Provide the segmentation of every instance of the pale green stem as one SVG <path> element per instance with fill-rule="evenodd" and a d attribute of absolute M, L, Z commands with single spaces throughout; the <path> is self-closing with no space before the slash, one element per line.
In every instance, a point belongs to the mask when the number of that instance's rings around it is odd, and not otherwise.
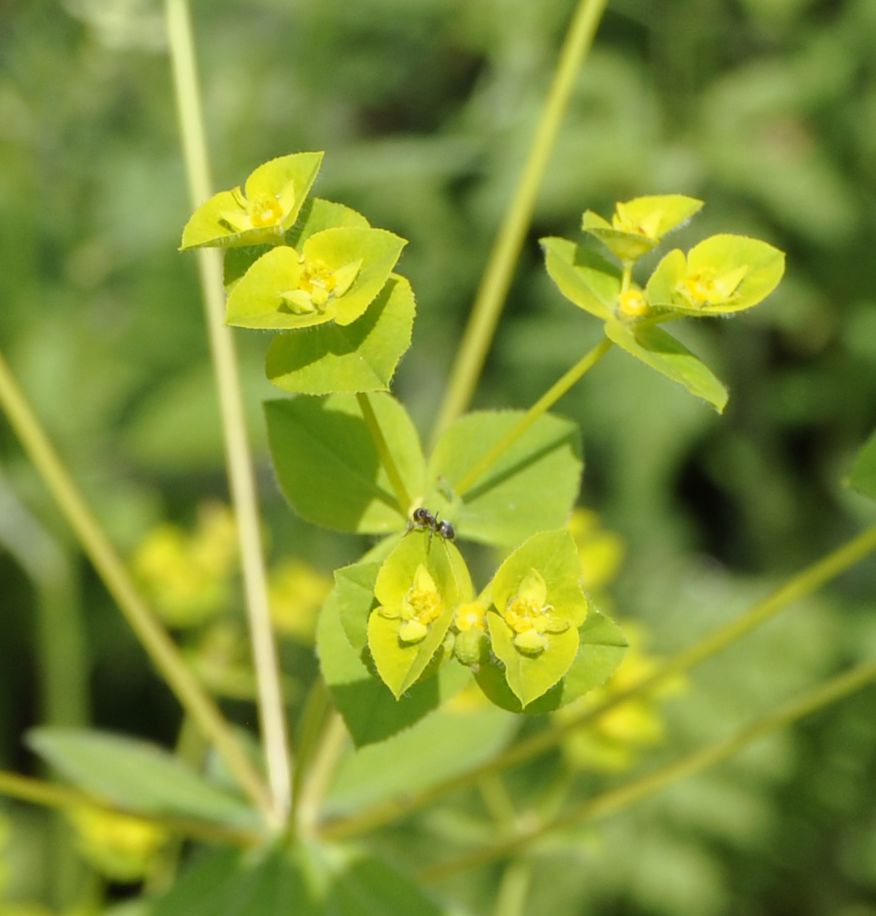
<path fill-rule="evenodd" d="M 612 346 L 612 341 L 605 339 L 586 354 L 541 396 L 515 425 L 478 461 L 452 486 L 458 496 L 464 495 L 526 431 L 562 397 L 592 368 L 596 365 Z"/>
<path fill-rule="evenodd" d="M 808 595 L 858 562 L 876 549 L 876 526 L 873 526 L 790 579 L 765 599 L 755 604 L 737 618 L 656 668 L 651 675 L 622 691 L 617 691 L 600 704 L 565 722 L 556 724 L 520 742 L 508 750 L 482 765 L 431 786 L 401 802 L 385 802 L 325 826 L 321 834 L 328 839 L 338 839 L 377 828 L 399 817 L 424 807 L 438 798 L 474 784 L 486 774 L 515 766 L 557 745 L 573 730 L 600 717 L 610 710 L 637 695 L 652 689 L 659 683 L 691 669 L 730 645 L 774 616 L 787 605 Z"/>
<path fill-rule="evenodd" d="M 514 827 L 517 814 L 512 799 L 500 774 L 492 773 L 484 776 L 478 783 L 478 789 L 485 806 L 499 829 L 503 831 L 508 831 Z"/>
<path fill-rule="evenodd" d="M 258 690 L 260 727 L 273 805 L 273 820 L 278 827 L 285 822 L 289 810 L 292 762 L 288 739 L 276 647 L 270 619 L 267 582 L 253 464 L 248 443 L 236 353 L 230 330 L 224 324 L 224 293 L 221 256 L 216 250 L 197 250 L 206 322 L 223 425 L 228 476 L 238 529 L 247 613 Z M 210 172 L 189 10 L 187 0 L 166 0 L 166 15 L 180 127 L 192 205 L 198 207 L 211 195 Z"/>
<path fill-rule="evenodd" d="M 173 641 L 139 596 L 122 559 L 117 554 L 85 502 L 33 414 L 1 354 L 0 356 L 0 403 L 31 460 L 42 476 L 59 507 L 113 598 L 154 664 L 173 692 L 209 740 L 213 743 L 244 790 L 260 809 L 267 814 L 270 803 L 260 777 L 217 707 L 193 675 Z"/>
<path fill-rule="evenodd" d="M 548 833 L 616 813 L 672 784 L 729 758 L 753 742 L 783 728 L 876 681 L 876 661 L 860 665 L 806 693 L 801 697 L 758 719 L 730 736 L 684 756 L 632 782 L 601 794 L 575 806 L 559 817 L 521 832 L 515 836 L 449 861 L 420 871 L 421 880 L 437 880 L 512 854 Z"/>
<path fill-rule="evenodd" d="M 246 847 L 258 844 L 263 838 L 258 832 L 220 824 L 169 815 L 158 815 L 136 811 L 113 805 L 104 800 L 75 789 L 5 771 L 0 771 L 0 795 L 55 809 L 67 810 L 85 806 L 102 810 L 108 813 L 136 817 L 163 827 L 171 832 L 184 834 L 194 839 L 217 843 L 225 843 Z"/>
<path fill-rule="evenodd" d="M 446 426 L 466 409 L 479 378 L 512 279 L 513 271 L 530 223 L 538 190 L 550 158 L 577 76 L 590 48 L 607 0 L 580 0 L 567 34 L 527 161 L 495 241 L 450 378 L 448 388 L 433 431 L 433 443 Z"/>
<path fill-rule="evenodd" d="M 518 859 L 508 864 L 503 873 L 494 910 L 494 916 L 522 916 L 526 911 L 526 900 L 531 885 L 532 873 L 532 863 L 523 859 Z"/>
<path fill-rule="evenodd" d="M 401 513 L 406 519 L 410 509 L 412 501 L 384 436 L 377 417 L 367 394 L 360 393 L 356 395 L 359 406 L 380 459 L 394 492 Z"/>
<path fill-rule="evenodd" d="M 348 744 L 348 732 L 339 713 L 333 712 L 325 728 L 321 742 L 314 755 L 313 762 L 301 789 L 300 797 L 296 806 L 297 816 L 296 828 L 300 836 L 307 838 L 314 836 L 323 800 L 330 786 L 338 764 Z"/>

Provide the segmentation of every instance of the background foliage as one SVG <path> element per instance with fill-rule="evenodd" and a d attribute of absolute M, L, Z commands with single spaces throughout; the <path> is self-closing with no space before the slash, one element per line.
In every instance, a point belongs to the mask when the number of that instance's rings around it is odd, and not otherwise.
<path fill-rule="evenodd" d="M 611 2 L 569 112 L 476 406 L 525 406 L 589 346 L 597 326 L 561 300 L 543 272 L 537 237 L 575 234 L 583 208 L 609 213 L 615 199 L 673 191 L 705 199 L 708 205 L 679 246 L 720 230 L 756 235 L 788 252 L 787 279 L 764 307 L 734 320 L 696 323 L 684 336 L 731 387 L 724 418 L 615 353 L 559 406 L 583 427 L 586 464 L 583 498 L 627 544 L 626 564 L 613 594 L 616 614 L 646 627 L 657 652 L 684 646 L 873 517 L 865 501 L 840 486 L 854 452 L 872 429 L 876 396 L 876 303 L 872 251 L 876 220 L 876 6 L 869 0 L 676 0 L 672 3 Z M 0 343 L 113 537 L 129 553 L 163 519 L 193 525 L 199 504 L 225 495 L 221 442 L 193 265 L 174 250 L 188 212 L 160 6 L 147 0 L 3 4 L 0 42 Z M 524 156 L 571 6 L 567 0 L 363 0 L 357 3 L 210 0 L 194 8 L 217 188 L 234 185 L 257 163 L 291 150 L 326 149 L 317 194 L 344 201 L 410 241 L 400 266 L 417 293 L 418 321 L 396 388 L 427 431 L 496 226 Z M 532 896 L 546 913 L 876 913 L 876 734 L 871 693 L 859 696 L 600 827 L 563 839 L 562 853 L 538 865 Z M 33 724 L 84 722 L 171 742 L 179 714 L 76 549 L 5 425 L 0 423 L 0 767 L 37 770 L 20 734 Z M 718 736 L 801 687 L 876 649 L 872 562 L 696 672 L 682 699 L 670 705 L 669 739 L 644 766 Z M 368 543 L 306 528 L 289 514 L 269 474 L 260 401 L 274 393 L 262 374 L 263 337 L 238 334 L 273 559 L 304 558 L 325 571 L 359 556 Z M 3 805 L 12 838 L 3 854 L 7 898 L 58 902 L 65 885 L 53 820 L 35 809 Z M 443 885 L 462 903 L 480 911 L 496 873 L 488 869 Z M 436 842 L 421 825 L 379 840 L 402 861 L 411 844 Z M 540 776 L 535 766 L 519 774 L 521 793 Z M 286 655 L 305 660 L 309 652 L 290 641 Z"/>

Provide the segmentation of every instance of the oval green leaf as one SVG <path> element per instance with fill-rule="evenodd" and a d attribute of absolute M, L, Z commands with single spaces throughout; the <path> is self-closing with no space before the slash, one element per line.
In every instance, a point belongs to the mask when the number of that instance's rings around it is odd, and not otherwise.
<path fill-rule="evenodd" d="M 407 523 L 407 507 L 399 507 L 355 395 L 337 394 L 324 399 L 301 397 L 265 402 L 269 446 L 278 482 L 283 493 L 297 513 L 305 520 L 341 531 L 376 534 L 398 531 Z M 425 464 L 417 432 L 403 407 L 388 394 L 367 395 L 409 493 L 422 493 L 425 477 Z"/>
<path fill-rule="evenodd" d="M 547 272 L 562 294 L 577 306 L 604 320 L 612 317 L 617 296 L 620 291 L 620 270 L 593 251 L 562 238 L 549 237 L 539 240 L 545 254 Z"/>
<path fill-rule="evenodd" d="M 399 361 L 410 345 L 415 311 L 414 295 L 409 283 L 404 277 L 392 276 L 365 314 L 350 325 L 327 324 L 314 328 L 307 333 L 288 333 L 275 336 L 268 350 L 266 361 L 266 375 L 272 383 L 283 390 L 316 395 L 338 392 L 362 392 L 387 390 Z"/>
<path fill-rule="evenodd" d="M 607 337 L 629 354 L 671 380 L 681 385 L 692 394 L 706 401 L 719 413 L 723 412 L 728 399 L 727 390 L 710 369 L 676 339 L 656 326 L 646 326 L 628 325 L 618 321 L 606 322 L 605 331 Z"/>

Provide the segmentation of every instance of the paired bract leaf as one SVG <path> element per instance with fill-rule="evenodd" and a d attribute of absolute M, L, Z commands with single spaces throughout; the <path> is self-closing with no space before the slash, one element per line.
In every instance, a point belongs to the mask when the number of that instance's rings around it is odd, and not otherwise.
<path fill-rule="evenodd" d="M 191 217 L 183 231 L 181 249 L 209 246 L 244 246 L 280 242 L 284 234 L 294 223 L 319 170 L 323 156 L 322 152 L 294 154 L 273 159 L 257 167 L 247 178 L 243 192 L 239 187 L 231 191 L 219 192 L 199 207 Z"/>
<path fill-rule="evenodd" d="M 505 667 L 505 678 L 511 690 L 524 707 L 548 691 L 566 674 L 576 657 L 579 646 L 579 629 L 587 615 L 588 603 L 580 585 L 580 561 L 575 543 L 567 529 L 538 533 L 530 538 L 507 558 L 496 573 L 490 587 L 494 607 L 487 615 L 492 651 Z"/>
<path fill-rule="evenodd" d="M 590 249 L 561 238 L 550 237 L 539 240 L 545 253 L 547 272 L 562 294 L 577 306 L 604 320 L 612 319 L 621 285 L 621 275 L 618 268 Z"/>
<path fill-rule="evenodd" d="M 579 491 L 582 462 L 578 426 L 571 421 L 552 415 L 541 416 L 459 500 L 446 494 L 524 415 L 521 411 L 485 412 L 467 414 L 447 428 L 437 443 L 429 461 L 428 473 L 432 486 L 425 500 L 426 505 L 452 520 L 459 536 L 483 543 L 501 546 L 514 546 L 536 531 L 558 527 L 566 523 Z"/>
<path fill-rule="evenodd" d="M 399 507 L 355 395 L 335 394 L 322 400 L 302 396 L 286 400 L 268 401 L 265 405 L 269 444 L 274 468 L 282 491 L 297 513 L 305 520 L 341 531 L 379 534 L 397 531 L 407 522 L 407 507 Z M 425 464 L 417 432 L 403 407 L 388 394 L 367 395 L 408 491 L 415 494 L 424 491 Z"/>
<path fill-rule="evenodd" d="M 251 827 L 257 822 L 255 813 L 245 801 L 210 783 L 172 754 L 152 744 L 122 736 L 75 728 L 45 727 L 30 731 L 27 742 L 45 760 L 78 787 L 98 797 L 115 803 L 130 811 L 156 815 L 170 814 Z"/>
<path fill-rule="evenodd" d="M 458 604 L 472 600 L 473 590 L 468 570 L 459 550 L 451 543 L 424 530 L 412 530 L 389 555 L 382 565 L 375 584 L 375 593 L 379 606 L 371 613 L 368 623 L 368 645 L 380 677 L 398 698 L 419 679 L 442 646 Z"/>
<path fill-rule="evenodd" d="M 336 586 L 320 613 L 317 632 L 317 649 L 322 673 L 336 707 L 343 718 L 356 747 L 381 741 L 413 724 L 457 693 L 470 678 L 470 672 L 453 662 L 439 666 L 435 676 L 422 679 L 397 700 L 375 673 L 367 648 L 367 625 L 374 603 L 374 588 L 381 563 L 360 563 L 335 571 Z"/>
<path fill-rule="evenodd" d="M 299 250 L 306 239 L 315 233 L 331 228 L 368 228 L 370 224 L 364 215 L 344 205 L 319 198 L 308 198 L 302 206 L 296 222 L 285 234 L 283 244 Z M 228 248 L 225 254 L 224 265 L 224 282 L 227 292 L 242 277 L 253 263 L 269 251 L 275 245 L 263 244 Z"/>
<path fill-rule="evenodd" d="M 584 622 L 578 629 L 579 646 L 574 660 L 562 679 L 540 697 L 524 707 L 508 685 L 504 669 L 497 663 L 482 665 L 476 675 L 477 682 L 486 696 L 497 706 L 515 713 L 540 714 L 550 712 L 566 705 L 608 680 L 623 660 L 628 641 L 619 627 L 591 605 Z"/>
<path fill-rule="evenodd" d="M 404 277 L 392 276 L 363 316 L 350 325 L 325 324 L 303 332 L 291 332 L 275 336 L 268 350 L 266 361 L 266 374 L 273 384 L 284 390 L 315 395 L 337 392 L 362 392 L 387 390 L 398 363 L 410 345 L 415 311 L 414 295 L 408 282 Z"/>
<path fill-rule="evenodd" d="M 665 308 L 695 316 L 723 315 L 747 309 L 763 300 L 776 288 L 784 272 L 784 253 L 765 242 L 743 236 L 723 234 L 710 237 L 692 248 L 686 256 L 679 250 L 670 251 L 660 262 L 646 285 L 646 295 L 652 307 Z"/>
<path fill-rule="evenodd" d="M 681 195 L 641 196 L 626 202 L 618 202 L 611 223 L 592 211 L 585 211 L 582 220 L 582 229 L 600 240 L 621 261 L 632 262 L 653 249 L 667 233 L 683 224 L 702 208 L 703 201 Z"/>
<path fill-rule="evenodd" d="M 288 246 L 277 247 L 258 259 L 234 286 L 229 295 L 226 310 L 226 322 L 234 326 L 277 330 L 309 327 L 333 321 L 340 325 L 349 325 L 362 315 L 384 286 L 405 244 L 404 240 L 385 230 L 369 228 L 334 228 L 315 233 L 305 240 L 300 252 Z"/>
<path fill-rule="evenodd" d="M 606 336 L 625 351 L 671 380 L 681 385 L 692 394 L 705 400 L 719 412 L 723 412 L 728 399 L 727 391 L 707 366 L 677 340 L 659 327 L 644 325 L 630 325 L 615 320 L 605 324 Z"/>

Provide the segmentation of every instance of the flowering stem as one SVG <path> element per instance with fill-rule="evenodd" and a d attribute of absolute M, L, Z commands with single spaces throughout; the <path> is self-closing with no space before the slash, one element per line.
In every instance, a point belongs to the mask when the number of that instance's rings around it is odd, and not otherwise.
<path fill-rule="evenodd" d="M 549 832 L 612 814 L 656 793 L 671 784 L 725 760 L 756 740 L 781 729 L 876 681 L 876 662 L 870 662 L 856 667 L 807 692 L 803 696 L 756 720 L 725 739 L 715 742 L 684 756 L 638 779 L 589 799 L 558 817 L 520 832 L 515 836 L 421 871 L 420 878 L 424 880 L 437 880 L 508 855 L 537 840 Z"/>
<path fill-rule="evenodd" d="M 171 831 L 209 842 L 226 843 L 241 846 L 249 846 L 257 844 L 260 838 L 257 832 L 209 822 L 167 815 L 156 815 L 123 809 L 82 791 L 53 783 L 0 770 L 0 795 L 31 803 L 62 810 L 79 808 L 85 806 L 113 813 L 136 817 L 163 827 Z"/>
<path fill-rule="evenodd" d="M 34 465 L 42 476 L 62 513 L 72 528 L 101 578 L 152 661 L 172 691 L 206 736 L 215 746 L 242 787 L 264 814 L 268 812 L 269 800 L 259 775 L 217 707 L 194 676 L 173 641 L 140 597 L 123 562 L 110 543 L 36 419 L 4 360 L 0 354 L 0 403 Z"/>
<path fill-rule="evenodd" d="M 791 578 L 766 598 L 756 603 L 734 620 L 667 661 L 653 671 L 651 675 L 614 694 L 603 702 L 573 718 L 545 729 L 518 743 L 502 754 L 473 769 L 428 787 L 416 795 L 406 797 L 403 803 L 385 802 L 325 826 L 321 834 L 326 838 L 338 839 L 373 829 L 428 805 L 438 798 L 476 783 L 486 774 L 515 766 L 557 745 L 573 730 L 600 717 L 610 710 L 637 695 L 652 689 L 659 683 L 691 669 L 767 621 L 788 605 L 808 595 L 876 550 L 876 526 L 872 526 L 837 549 Z"/>
<path fill-rule="evenodd" d="M 289 814 L 292 762 L 288 739 L 276 648 L 270 620 L 267 583 L 253 465 L 246 434 L 245 418 L 235 349 L 231 333 L 224 323 L 224 295 L 221 256 L 216 250 L 199 249 L 197 253 L 205 316 L 222 418 L 229 481 L 238 529 L 246 604 L 259 699 L 258 705 L 262 738 L 272 798 L 272 815 L 275 826 L 281 825 Z M 197 207 L 210 196 L 210 173 L 188 4 L 187 0 L 165 0 L 166 15 L 180 128 L 192 204 Z"/>
<path fill-rule="evenodd" d="M 504 302 L 532 215 L 538 189 L 547 166 L 577 76 L 590 48 L 607 0 L 580 0 L 568 30 L 549 92 L 526 164 L 495 241 L 472 311 L 433 432 L 433 442 L 446 426 L 465 410 L 479 378 Z"/>
<path fill-rule="evenodd" d="M 453 485 L 457 495 L 462 496 L 487 472 L 504 453 L 515 442 L 529 429 L 536 420 L 546 412 L 563 396 L 592 368 L 596 365 L 612 346 L 612 341 L 605 339 L 589 351 L 539 398 L 517 423 L 477 462 Z"/>
<path fill-rule="evenodd" d="M 412 501 L 384 436 L 368 395 L 364 393 L 357 393 L 357 401 L 384 469 L 388 477 L 397 501 L 400 512 L 406 519 L 410 508 Z"/>

